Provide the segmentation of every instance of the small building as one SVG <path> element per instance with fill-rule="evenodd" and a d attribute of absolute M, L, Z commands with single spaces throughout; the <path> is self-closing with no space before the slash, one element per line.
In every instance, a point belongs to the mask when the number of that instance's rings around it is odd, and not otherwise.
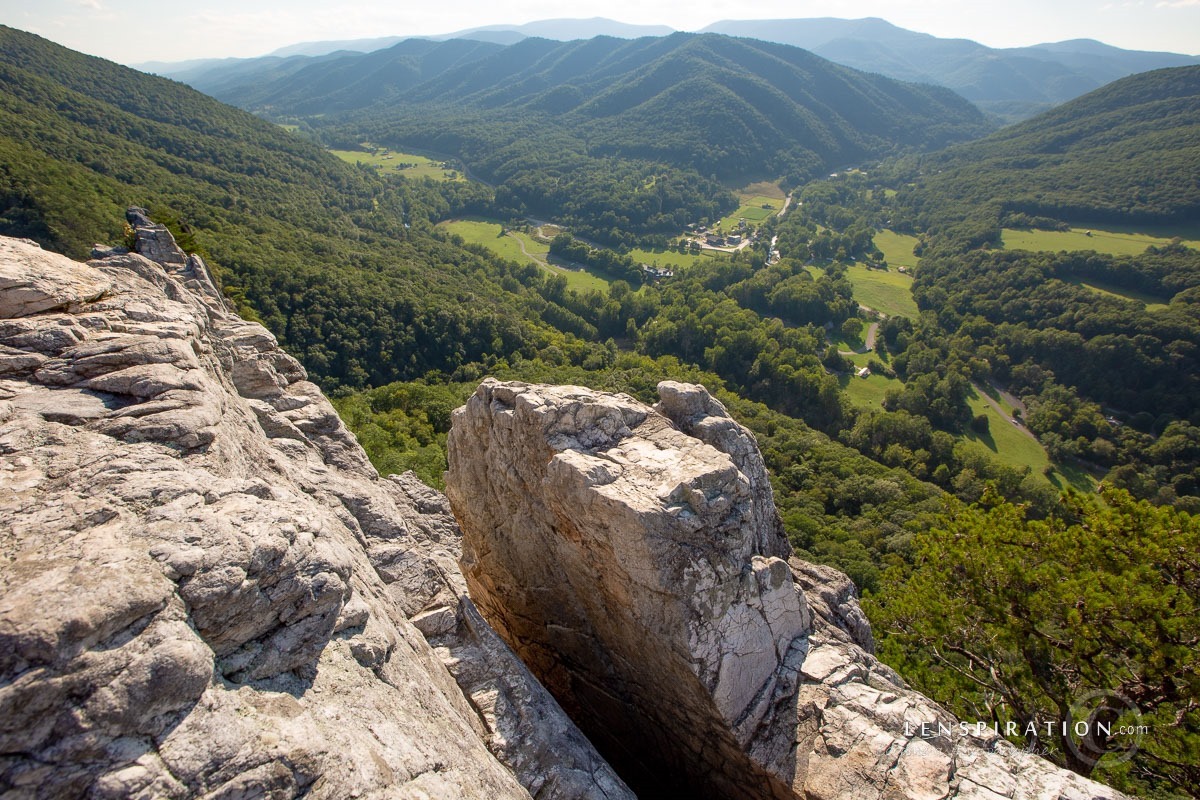
<path fill-rule="evenodd" d="M 865 366 L 855 371 L 855 376 L 864 379 L 870 376 L 871 374 L 869 367 Z"/>
<path fill-rule="evenodd" d="M 662 278 L 673 277 L 673 271 L 669 269 L 645 264 L 644 263 L 640 265 L 643 272 L 650 278 Z"/>

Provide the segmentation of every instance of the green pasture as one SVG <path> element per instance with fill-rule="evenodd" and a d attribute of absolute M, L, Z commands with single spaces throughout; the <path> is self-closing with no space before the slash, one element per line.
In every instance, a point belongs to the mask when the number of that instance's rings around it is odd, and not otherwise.
<path fill-rule="evenodd" d="M 884 230 L 875 234 L 874 239 L 875 246 L 884 254 L 884 258 L 892 269 L 902 266 L 909 270 L 915 269 L 920 259 L 912 252 L 919 240 L 915 236 L 900 234 L 890 230 Z"/>
<path fill-rule="evenodd" d="M 848 266 L 847 276 L 853 288 L 855 298 L 861 304 L 889 316 L 903 316 L 915 319 L 918 315 L 918 310 L 911 291 L 912 278 L 908 275 L 900 273 L 894 268 L 886 270 L 870 269 L 863 265 L 855 263 Z"/>
<path fill-rule="evenodd" d="M 476 218 L 455 220 L 439 223 L 440 227 L 459 236 L 468 244 L 477 244 L 504 258 L 522 263 L 527 262 L 536 264 L 544 270 L 566 278 L 568 288 L 580 292 L 594 290 L 607 293 L 609 281 L 599 276 L 580 269 L 572 269 L 557 263 L 549 254 L 549 245 L 520 231 L 508 231 L 501 236 L 502 225 L 494 221 Z"/>
<path fill-rule="evenodd" d="M 1090 279 L 1070 279 L 1066 282 L 1081 286 L 1100 295 L 1110 296 L 1142 303 L 1148 311 L 1166 309 L 1168 305 L 1164 298 Z"/>
<path fill-rule="evenodd" d="M 1087 492 L 1094 491 L 1097 481 L 1090 475 L 1081 469 L 1056 465 L 1047 476 L 1046 469 L 1051 463 L 1044 449 L 1036 439 L 1030 436 L 1025 427 L 1012 423 L 1012 408 L 1001 399 L 996 399 L 1005 413 L 1001 414 L 977 391 L 973 391 L 969 404 L 974 414 L 986 414 L 989 424 L 988 434 L 981 436 L 969 430 L 959 437 L 972 445 L 982 449 L 1002 463 L 1019 470 L 1029 466 L 1034 474 L 1044 477 L 1058 489 L 1070 487 Z"/>
<path fill-rule="evenodd" d="M 442 161 L 411 153 L 406 153 L 384 149 L 380 149 L 373 153 L 363 150 L 329 150 L 332 154 L 349 163 L 360 163 L 377 167 L 383 172 L 401 175 L 410 178 L 420 178 L 427 177 L 441 181 L 466 181 L 462 172 L 447 170 L 442 167 Z"/>
<path fill-rule="evenodd" d="M 1148 246 L 1168 244 L 1175 235 L 1157 229 L 1154 234 L 1131 230 L 1104 230 L 1093 228 L 1073 228 L 1068 231 L 1027 230 L 1021 229 L 1002 229 L 1002 241 L 1005 248 L 1055 252 L 1091 250 L 1112 255 L 1136 255 L 1144 252 Z M 1184 239 L 1183 244 L 1200 250 L 1200 236 L 1195 239 Z M 1180 231 L 1181 236 L 1197 236 L 1200 231 Z"/>
<path fill-rule="evenodd" d="M 717 257 L 712 250 L 702 250 L 700 255 L 684 254 L 673 249 L 661 250 L 647 250 L 638 248 L 630 250 L 629 255 L 637 262 L 676 270 L 690 268 L 697 260 Z"/>
<path fill-rule="evenodd" d="M 741 219 L 745 219 L 749 225 L 759 225 L 771 216 L 778 213 L 782 209 L 785 199 L 761 194 L 741 197 L 741 205 L 733 212 L 718 222 L 716 226 L 727 232 L 734 230 Z"/>
<path fill-rule="evenodd" d="M 842 374 L 838 376 L 839 384 L 851 402 L 858 407 L 880 409 L 887 391 L 892 388 L 900 388 L 904 385 L 899 379 L 891 378 L 881 374 L 873 373 L 865 378 L 860 378 L 852 374 Z M 866 357 L 862 358 L 865 366 Z"/>

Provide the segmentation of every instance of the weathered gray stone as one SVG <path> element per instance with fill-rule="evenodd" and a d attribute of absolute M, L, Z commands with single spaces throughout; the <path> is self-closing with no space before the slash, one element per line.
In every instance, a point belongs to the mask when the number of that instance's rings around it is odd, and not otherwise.
<path fill-rule="evenodd" d="M 0 321 L 3 363 L 17 365 L 0 376 L 0 791 L 12 797 L 189 798 L 193 797 L 444 798 L 631 798 L 627 789 L 486 623 L 463 608 L 458 529 L 435 494 L 410 476 L 381 480 L 325 398 L 266 330 L 230 315 L 201 261 L 183 259 L 166 233 L 138 220 L 139 254 L 118 253 L 85 266 L 0 238 L 0 275 L 22 274 L 36 262 L 40 296 L 25 283 L 0 285 L 0 306 L 25 317 Z"/>
<path fill-rule="evenodd" d="M 0 237 L 0 318 L 18 318 L 69 307 L 74 304 L 96 300 L 111 287 L 103 276 L 63 256 L 45 251 L 32 241 Z"/>
<path fill-rule="evenodd" d="M 762 547 L 781 554 L 778 521 L 756 443 L 701 387 L 663 383 L 659 413 L 627 397 L 574 388 L 488 381 L 455 414 L 448 445 L 447 494 L 464 531 L 463 572 L 478 608 L 638 791 L 648 795 L 726 798 L 929 798 L 1002 796 L 1010 798 L 1111 798 L 1119 794 L 1017 749 L 993 734 L 966 735 L 947 712 L 913 691 L 871 655 L 872 637 L 849 580 L 832 569 L 760 553 Z M 949 734 L 924 740 L 917 733 L 924 722 Z"/>

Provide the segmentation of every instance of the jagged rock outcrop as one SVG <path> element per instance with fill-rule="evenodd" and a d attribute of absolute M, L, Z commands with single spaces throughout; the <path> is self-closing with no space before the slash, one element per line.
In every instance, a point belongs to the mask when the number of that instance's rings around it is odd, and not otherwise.
<path fill-rule="evenodd" d="M 787 553 L 762 462 L 752 437 L 702 387 L 664 382 L 657 411 L 628 397 L 575 388 L 486 381 L 456 413 L 449 441 L 448 497 L 464 531 L 463 568 L 474 602 L 644 799 L 652 797 L 789 798 L 1116 798 L 1117 793 L 1018 750 L 988 731 L 964 733 L 944 710 L 906 687 L 896 674 L 871 656 L 872 636 L 848 580 L 831 569 L 780 558 Z"/>
<path fill-rule="evenodd" d="M 407 475 L 380 479 L 320 391 L 266 330 L 229 312 L 204 261 L 180 252 L 165 229 L 131 209 L 140 254 L 107 249 L 85 266 L 21 240 L 0 239 L 0 793 L 7 797 L 170 797 L 631 798 L 627 788 L 467 600 L 457 565 L 460 535 L 442 497 Z"/>

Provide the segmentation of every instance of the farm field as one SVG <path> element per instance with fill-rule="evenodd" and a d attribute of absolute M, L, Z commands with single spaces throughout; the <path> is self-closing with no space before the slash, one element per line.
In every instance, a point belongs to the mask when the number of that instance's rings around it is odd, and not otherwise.
<path fill-rule="evenodd" d="M 912 277 L 899 273 L 895 268 L 884 270 L 869 269 L 865 266 L 857 263 L 849 265 L 847 274 L 854 291 L 854 297 L 861 304 L 889 316 L 902 316 L 913 318 L 918 317 L 918 310 L 911 292 Z"/>
<path fill-rule="evenodd" d="M 405 177 L 414 178 L 428 177 L 440 181 L 463 181 L 467 179 L 458 171 L 448 171 L 442 167 L 442 161 L 415 154 L 380 149 L 375 153 L 362 150 L 332 150 L 328 152 L 349 163 L 360 163 L 378 167 L 381 171 L 399 174 Z"/>
<path fill-rule="evenodd" d="M 784 198 L 771 196 L 764 194 L 740 194 L 741 205 L 736 210 L 718 222 L 717 227 L 728 232 L 736 228 L 740 219 L 744 218 L 749 225 L 755 226 L 760 224 L 772 215 L 776 214 L 783 208 Z"/>
<path fill-rule="evenodd" d="M 676 250 L 657 251 L 641 249 L 633 249 L 628 253 L 635 261 L 653 266 L 656 265 L 674 270 L 690 268 L 698 259 L 711 259 L 717 256 L 710 250 L 702 250 L 700 255 L 686 254 L 680 253 Z"/>
<path fill-rule="evenodd" d="M 916 267 L 920 259 L 912 252 L 918 241 L 917 237 L 898 233 L 886 229 L 874 235 L 874 242 L 877 248 L 882 252 L 889 266 L 894 269 L 901 266 L 911 270 Z"/>
<path fill-rule="evenodd" d="M 489 220 L 474 218 L 442 222 L 439 226 L 459 236 L 468 244 L 477 244 L 504 258 L 523 263 L 534 263 L 546 271 L 566 277 L 568 288 L 580 292 L 594 290 L 606 292 L 610 283 L 606 279 L 583 270 L 570 269 L 551 262 L 548 245 L 521 232 L 509 230 L 504 236 L 500 235 L 502 227 L 499 223 Z"/>
<path fill-rule="evenodd" d="M 1002 229 L 1002 241 L 1005 249 L 1022 249 L 1034 251 L 1089 250 L 1115 255 L 1134 255 L 1142 253 L 1148 246 L 1168 244 L 1174 236 L 1157 230 L 1154 235 L 1126 230 L 1103 230 L 1092 228 L 1073 228 L 1069 231 L 1054 231 L 1011 229 Z M 1185 238 L 1183 244 L 1200 250 L 1200 232 L 1194 231 L 1183 232 L 1188 236 L 1197 238 Z"/>

